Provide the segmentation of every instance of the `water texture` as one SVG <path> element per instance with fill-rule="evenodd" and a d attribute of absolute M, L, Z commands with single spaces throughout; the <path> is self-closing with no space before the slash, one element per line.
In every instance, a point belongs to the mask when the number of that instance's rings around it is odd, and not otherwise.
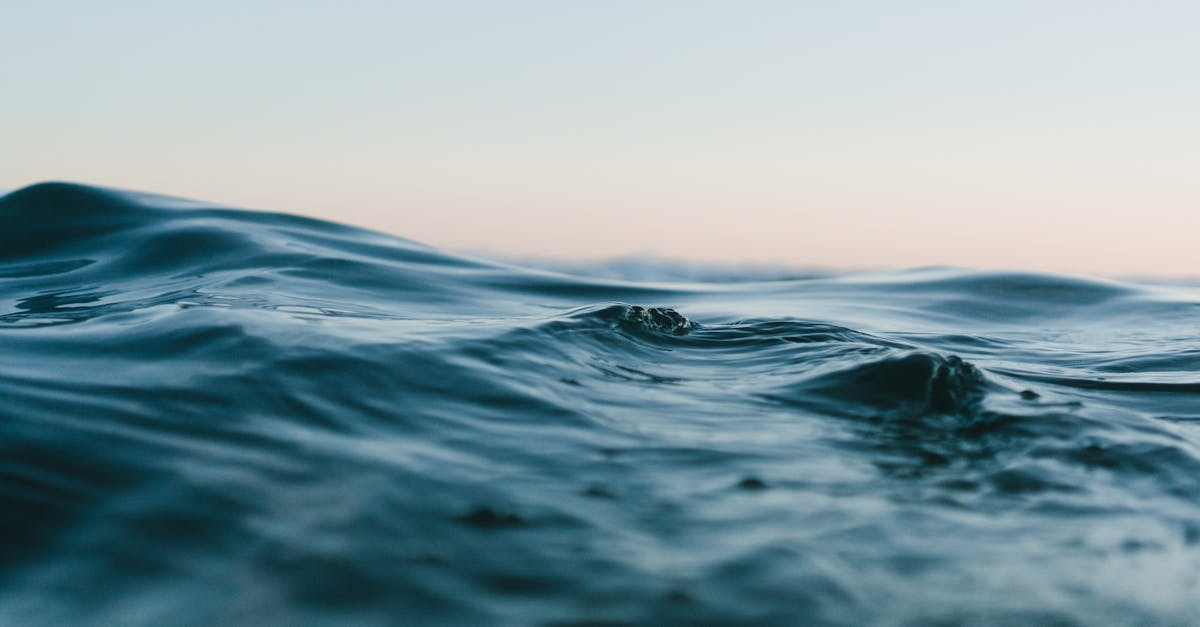
<path fill-rule="evenodd" d="M 1200 623 L 1200 288 L 1111 282 L 1052 275 L 938 269 L 773 281 L 669 282 L 646 276 L 591 278 L 464 258 L 390 236 L 289 215 L 231 210 L 170 198 L 65 184 L 40 184 L 0 197 L 0 625 L 585 624 L 667 623 L 853 625 L 1186 625 Z"/>

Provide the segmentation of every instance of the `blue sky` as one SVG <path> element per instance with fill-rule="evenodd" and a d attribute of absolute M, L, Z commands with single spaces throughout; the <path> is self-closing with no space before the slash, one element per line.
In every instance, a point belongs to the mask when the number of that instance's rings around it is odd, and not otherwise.
<path fill-rule="evenodd" d="M 0 188 L 55 178 L 142 189 L 350 222 L 451 248 L 588 259 L 644 252 L 696 260 L 775 262 L 845 268 L 942 264 L 1112 274 L 1197 275 L 1200 271 L 1200 89 L 1200 4 L 1184 2 L 349 2 L 9 2 L 0 7 Z"/>

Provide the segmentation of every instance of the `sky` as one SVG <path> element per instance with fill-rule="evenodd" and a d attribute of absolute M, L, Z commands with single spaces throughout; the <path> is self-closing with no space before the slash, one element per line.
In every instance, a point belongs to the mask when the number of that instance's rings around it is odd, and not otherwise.
<path fill-rule="evenodd" d="M 5 0 L 0 6 L 0 190 L 46 180 L 68 180 L 203 199 L 233 206 L 297 213 L 369 227 L 452 250 L 488 251 L 509 256 L 586 259 L 643 254 L 686 260 L 854 269 L 946 265 L 1112 275 L 1199 276 L 1200 265 L 1200 2 L 1069 0 L 769 2 L 575 1 L 302 2 L 298 1 L 121 2 Z"/>

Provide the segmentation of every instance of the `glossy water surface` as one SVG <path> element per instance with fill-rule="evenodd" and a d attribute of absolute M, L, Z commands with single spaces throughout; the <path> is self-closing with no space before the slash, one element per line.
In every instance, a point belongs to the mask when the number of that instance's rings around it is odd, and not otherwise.
<path fill-rule="evenodd" d="M 1200 287 L 1154 286 L 1047 275 L 941 269 L 773 281 L 656 282 L 654 276 L 590 278 L 456 257 L 406 240 L 289 215 L 229 210 L 168 198 L 63 184 L 42 184 L 0 198 L 0 623 L 10 625 L 560 624 L 689 622 L 806 625 L 1195 624 L 1200 621 Z"/>

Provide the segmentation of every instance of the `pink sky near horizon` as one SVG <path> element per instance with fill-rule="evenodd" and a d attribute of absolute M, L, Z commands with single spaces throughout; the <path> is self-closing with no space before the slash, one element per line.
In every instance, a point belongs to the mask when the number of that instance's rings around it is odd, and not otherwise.
<path fill-rule="evenodd" d="M 21 5 L 0 28 L 0 85 L 7 87 L 0 125 L 0 189 L 46 180 L 67 180 L 189 197 L 240 207 L 292 212 L 364 226 L 453 250 L 492 251 L 500 255 L 596 259 L 645 253 L 686 260 L 850 269 L 948 265 L 1119 276 L 1200 277 L 1200 83 L 1192 79 L 1200 45 L 1193 32 L 1200 6 L 1174 1 L 1148 8 L 1113 2 L 917 3 L 764 3 L 740 10 L 719 2 L 616 3 L 600 7 L 542 2 L 446 4 L 366 3 L 352 7 L 259 1 L 184 8 L 132 1 L 124 11 L 67 1 Z"/>

